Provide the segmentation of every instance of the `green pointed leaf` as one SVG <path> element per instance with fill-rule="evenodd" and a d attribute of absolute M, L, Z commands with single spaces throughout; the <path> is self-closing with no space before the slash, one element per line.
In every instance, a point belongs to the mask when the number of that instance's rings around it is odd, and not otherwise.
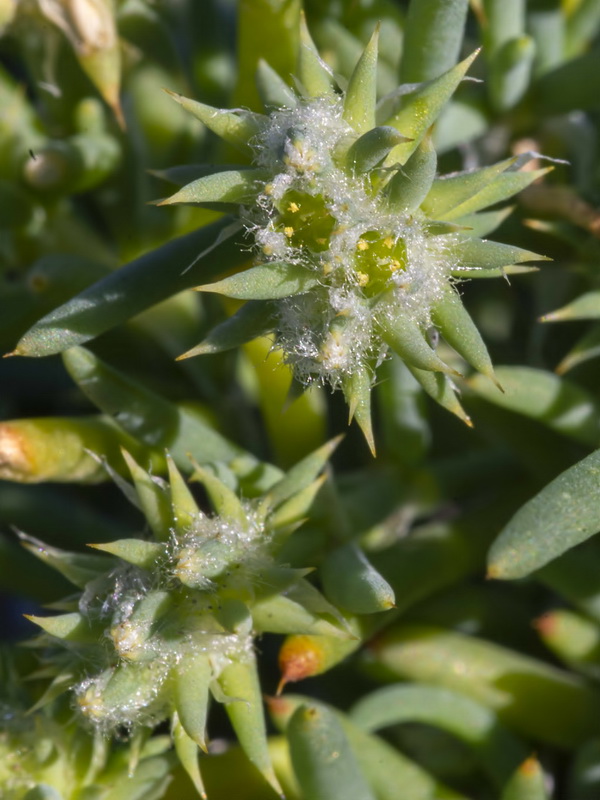
<path fill-rule="evenodd" d="M 537 619 L 534 623 L 537 632 L 543 642 L 558 658 L 562 662 L 577 672 L 593 679 L 600 677 L 600 628 L 597 623 L 582 615 L 566 609 L 555 609 Z"/>
<path fill-rule="evenodd" d="M 562 473 L 520 509 L 501 532 L 490 549 L 488 560 L 488 572 L 491 577 L 503 579 L 515 579 L 527 575 L 543 566 L 566 551 L 600 531 L 600 452 L 598 450 Z"/>
<path fill-rule="evenodd" d="M 484 270 L 501 268 L 506 266 L 539 259 L 543 261 L 552 260 L 547 257 L 511 245 L 475 238 L 471 238 L 459 243 L 453 246 L 451 251 L 457 262 L 454 273 L 460 275 L 462 269 L 479 269 Z"/>
<path fill-rule="evenodd" d="M 422 141 L 403 167 L 394 176 L 385 188 L 385 194 L 393 210 L 402 213 L 412 213 L 416 211 L 427 196 L 434 180 L 437 167 L 437 156 L 430 136 L 426 136 Z"/>
<path fill-rule="evenodd" d="M 40 784 L 27 791 L 23 796 L 23 800 L 63 800 L 62 796 L 56 789 L 49 785 L 45 784 Z"/>
<path fill-rule="evenodd" d="M 348 639 L 348 633 L 340 629 L 319 615 L 306 609 L 302 604 L 283 594 L 278 594 L 259 600 L 252 605 L 252 617 L 255 630 L 259 633 L 266 632 L 282 634 L 304 634 L 325 635 L 344 638 Z"/>
<path fill-rule="evenodd" d="M 227 486 L 215 475 L 207 469 L 203 469 L 199 465 L 195 465 L 195 467 L 192 479 L 201 481 L 206 489 L 217 514 L 224 517 L 245 529 L 248 523 L 247 514 L 242 504 L 235 493 Z"/>
<path fill-rule="evenodd" d="M 350 714 L 351 720 L 363 730 L 370 732 L 383 728 L 408 722 L 417 722 L 438 727 L 459 738 L 474 749 L 484 768 L 498 789 L 502 787 L 515 769 L 527 755 L 526 747 L 500 724 L 495 713 L 485 706 L 464 695 L 441 687 L 403 684 L 387 687 L 377 690 L 366 696 L 353 707 Z"/>
<path fill-rule="evenodd" d="M 86 553 L 73 553 L 48 545 L 37 539 L 21 532 L 18 532 L 22 545 L 31 553 L 46 564 L 60 573 L 75 586 L 83 589 L 86 585 L 111 569 L 117 564 L 111 559 Z"/>
<path fill-rule="evenodd" d="M 160 446 L 168 449 L 179 468 L 186 472 L 191 471 L 190 454 L 200 462 L 224 462 L 234 466 L 237 474 L 245 474 L 258 466 L 258 461 L 222 437 L 193 412 L 170 403 L 103 362 L 90 352 L 82 348 L 71 348 L 63 357 L 68 372 L 89 399 L 108 414 L 115 415 L 120 426 L 133 436 L 153 446 Z"/>
<path fill-rule="evenodd" d="M 153 569 L 158 561 L 165 555 L 164 545 L 157 542 L 147 541 L 140 539 L 123 539 L 108 543 L 92 544 L 87 546 L 115 556 L 120 559 L 145 569 Z"/>
<path fill-rule="evenodd" d="M 394 319 L 384 316 L 378 321 L 378 328 L 385 343 L 408 364 L 421 370 L 430 370 L 457 375 L 456 371 L 443 362 L 431 347 L 426 339 L 420 325 L 406 313 L 394 310 Z"/>
<path fill-rule="evenodd" d="M 204 516 L 200 510 L 187 484 L 169 455 L 167 461 L 169 477 L 173 523 L 175 529 L 177 533 L 186 533 L 190 528 L 193 522 Z"/>
<path fill-rule="evenodd" d="M 268 747 L 262 701 L 262 695 L 254 654 L 248 654 L 245 661 L 234 661 L 224 669 L 218 679 L 218 684 L 226 696 L 237 699 L 225 703 L 227 712 L 241 746 L 251 762 L 256 766 L 277 794 L 282 795 L 282 790 L 272 768 Z"/>
<path fill-rule="evenodd" d="M 533 38 L 527 35 L 520 35 L 505 42 L 491 60 L 489 81 L 488 85 L 492 104 L 496 111 L 504 112 L 514 107 L 521 99 L 529 87 L 531 80 L 531 74 L 536 48 Z"/>
<path fill-rule="evenodd" d="M 476 52 L 439 77 L 419 86 L 415 91 L 405 96 L 400 109 L 385 123 L 394 127 L 406 136 L 412 138 L 412 142 L 401 144 L 392 150 L 388 159 L 389 163 L 398 162 L 403 165 L 412 154 L 460 83 L 478 53 Z"/>
<path fill-rule="evenodd" d="M 282 528 L 292 525 L 307 516 L 318 492 L 326 479 L 326 476 L 321 476 L 301 490 L 279 505 L 279 507 L 269 516 L 269 525 L 275 529 Z"/>
<path fill-rule="evenodd" d="M 475 369 L 496 383 L 493 366 L 486 346 L 475 324 L 466 310 L 458 293 L 451 287 L 432 308 L 431 317 L 433 322 L 439 329 L 446 341 Z"/>
<path fill-rule="evenodd" d="M 178 758 L 185 771 L 191 780 L 198 793 L 203 800 L 207 798 L 198 763 L 198 748 L 196 743 L 186 732 L 178 717 L 177 713 L 174 713 L 172 720 L 172 736 Z"/>
<path fill-rule="evenodd" d="M 504 394 L 500 392 L 481 376 L 475 376 L 469 380 L 469 384 L 478 395 L 499 406 L 539 421 L 556 431 L 592 447 L 597 447 L 600 443 L 600 404 L 593 396 L 578 386 L 549 372 L 526 367 L 497 367 L 495 371 L 496 378 L 504 390 Z"/>
<path fill-rule="evenodd" d="M 209 688 L 213 675 L 209 655 L 201 653 L 192 655 L 181 660 L 175 669 L 174 686 L 175 706 L 180 723 L 187 734 L 201 750 L 207 751 L 206 736 L 206 723 L 208 710 Z"/>
<path fill-rule="evenodd" d="M 406 362 L 406 366 L 416 379 L 427 394 L 439 404 L 455 415 L 471 428 L 472 426 L 471 420 L 462 407 L 456 395 L 456 390 L 448 376 L 438 372 L 434 372 L 419 369 Z"/>
<path fill-rule="evenodd" d="M 347 168 L 357 174 L 361 174 L 370 171 L 386 158 L 391 150 L 400 143 L 408 139 L 391 126 L 381 126 L 372 128 L 357 139 L 351 146 L 346 155 Z"/>
<path fill-rule="evenodd" d="M 376 800 L 362 772 L 340 724 L 333 714 L 323 707 L 301 705 L 295 712 L 286 729 L 292 762 L 297 779 L 306 797 L 312 800 L 332 800 L 332 798 L 344 798 L 344 800 Z"/>
<path fill-rule="evenodd" d="M 89 619 L 77 612 L 54 616 L 44 617 L 32 615 L 25 615 L 28 620 L 42 628 L 46 633 L 63 640 L 78 643 L 95 643 L 99 642 L 102 636 L 102 630 L 95 630 L 91 627 Z"/>
<path fill-rule="evenodd" d="M 319 97 L 334 96 L 333 85 L 333 78 L 329 69 L 321 58 L 308 30 L 305 17 L 302 12 L 300 23 L 300 44 L 298 58 L 297 76 L 303 88 L 309 96 L 314 98 Z"/>
<path fill-rule="evenodd" d="M 416 2 L 409 5 L 404 31 L 400 73 L 403 83 L 413 83 L 433 79 L 450 69 L 456 62 L 460 54 L 466 17 L 468 9 L 468 0 L 426 0 L 426 2 Z"/>
<path fill-rule="evenodd" d="M 172 520 L 172 515 L 170 499 L 164 482 L 156 480 L 145 470 L 140 467 L 130 454 L 123 451 L 123 456 L 128 466 L 133 479 L 139 500 L 140 506 L 153 533 L 160 542 L 169 539 Z"/>
<path fill-rule="evenodd" d="M 190 234 L 171 241 L 147 253 L 108 275 L 45 316 L 23 335 L 13 354 L 38 357 L 60 352 L 94 338 L 169 297 L 198 284 L 199 276 L 210 279 L 247 261 L 247 253 L 241 249 L 232 236 L 240 229 L 231 227 L 231 218 L 227 217 Z"/>
<path fill-rule="evenodd" d="M 538 760 L 532 755 L 522 763 L 508 782 L 504 789 L 501 796 L 501 800 L 550 800 L 550 796 L 546 789 L 546 783 L 544 773 Z"/>
<path fill-rule="evenodd" d="M 159 206 L 181 203 L 249 203 L 255 200 L 269 174 L 263 169 L 240 169 L 221 172 L 196 179 L 168 198 L 159 202 Z"/>
<path fill-rule="evenodd" d="M 557 374 L 562 375 L 576 366 L 600 355 L 600 325 L 595 325 L 582 337 L 562 360 L 556 368 Z"/>
<path fill-rule="evenodd" d="M 357 132 L 362 134 L 374 128 L 376 124 L 376 108 L 379 25 L 378 25 L 362 54 L 351 75 L 344 99 L 344 106 L 343 117 Z"/>
<path fill-rule="evenodd" d="M 395 606 L 395 595 L 390 585 L 370 563 L 364 553 L 352 542 L 337 548 L 328 555 L 321 566 L 320 571 L 324 591 L 330 601 L 336 606 L 357 614 L 369 614 L 388 610 Z"/>
<path fill-rule="evenodd" d="M 236 313 L 212 329 L 200 344 L 180 356 L 177 360 L 181 360 L 198 355 L 218 353 L 241 346 L 247 342 L 264 335 L 273 329 L 275 307 L 270 301 L 260 300 L 249 300 Z"/>
<path fill-rule="evenodd" d="M 354 418 L 361 429 L 372 455 L 376 456 L 376 451 L 371 418 L 371 393 L 373 378 L 371 371 L 367 368 L 357 368 L 349 375 L 343 376 L 342 387 L 349 410 L 349 425 Z"/>
<path fill-rule="evenodd" d="M 581 319 L 600 319 L 600 291 L 591 291 L 585 293 L 570 303 L 552 312 L 543 315 L 539 320 L 543 322 L 548 322 L 567 321 Z"/>
<path fill-rule="evenodd" d="M 149 170 L 150 174 L 155 177 L 181 187 L 185 186 L 199 179 L 228 172 L 234 169 L 241 171 L 245 170 L 250 172 L 254 169 L 244 165 L 222 164 L 218 165 L 214 164 L 185 164 L 167 167 L 159 170 Z"/>
<path fill-rule="evenodd" d="M 185 97 L 169 90 L 164 90 L 186 110 L 199 120 L 214 133 L 225 141 L 250 154 L 252 150 L 249 142 L 259 132 L 266 121 L 266 117 L 244 109 L 234 110 L 227 110 L 219 109 Z"/>
<path fill-rule="evenodd" d="M 272 487 L 267 496 L 269 506 L 275 508 L 309 486 L 317 477 L 341 441 L 342 436 L 338 436 L 311 453 L 291 468 L 282 479 Z"/>
<path fill-rule="evenodd" d="M 519 171 L 515 167 L 520 163 L 518 157 L 513 157 L 491 166 L 446 177 L 441 177 L 434 181 L 431 190 L 421 206 L 430 219 L 457 220 L 465 215 L 479 211 L 491 205 L 509 199 L 553 168 L 545 168 L 541 170 Z"/>
<path fill-rule="evenodd" d="M 499 210 L 486 212 L 478 212 L 461 217 L 456 219 L 456 223 L 462 227 L 470 229 L 465 231 L 468 235 L 483 238 L 494 232 L 514 210 L 514 206 L 510 206 Z"/>
<path fill-rule="evenodd" d="M 256 75 L 257 87 L 263 104 L 267 109 L 278 108 L 288 108 L 292 109 L 296 107 L 298 102 L 295 94 L 280 76 L 264 59 L 259 59 Z"/>
<path fill-rule="evenodd" d="M 262 264 L 243 271 L 217 282 L 196 287 L 198 291 L 214 292 L 238 299 L 249 300 L 263 300 L 278 299 L 304 293 L 308 291 L 318 284 L 320 278 L 316 272 L 304 266 L 282 262 L 271 262 L 266 264 Z"/>

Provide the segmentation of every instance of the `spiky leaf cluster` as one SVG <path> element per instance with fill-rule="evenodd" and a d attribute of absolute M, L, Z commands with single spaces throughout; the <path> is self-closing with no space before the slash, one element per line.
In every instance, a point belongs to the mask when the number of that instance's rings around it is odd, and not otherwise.
<path fill-rule="evenodd" d="M 43 708 L 34 708 L 26 715 L 27 705 L 31 705 L 31 697 L 17 678 L 15 668 L 10 658 L 0 651 L 0 796 L 5 800 L 73 800 L 84 796 L 101 800 L 154 800 L 163 796 L 174 761 L 169 753 L 170 743 L 168 736 L 160 736 L 150 741 L 138 740 L 134 747 L 114 746 L 98 732 L 84 734 L 65 702 L 46 703 Z"/>
<path fill-rule="evenodd" d="M 82 590 L 78 601 L 65 604 L 66 614 L 29 618 L 45 631 L 37 642 L 50 650 L 52 681 L 42 703 L 69 689 L 74 692 L 78 709 L 100 734 L 149 729 L 169 718 L 178 755 L 201 793 L 202 784 L 196 761 L 198 746 L 206 750 L 206 724 L 209 696 L 224 704 L 241 744 L 250 759 L 276 787 L 269 759 L 253 641 L 255 635 L 265 632 L 317 634 L 350 637 L 343 617 L 305 577 L 311 569 L 294 569 L 279 561 L 278 551 L 305 516 L 324 480 L 319 474 L 336 443 L 335 439 L 304 459 L 272 486 L 267 495 L 252 501 L 241 500 L 211 469 L 197 467 L 194 477 L 202 483 L 217 513 L 211 516 L 202 512 L 173 462 L 169 462 L 169 482 L 151 476 L 127 455 L 133 486 L 115 475 L 125 493 L 145 514 L 152 537 L 124 539 L 93 547 L 105 553 L 84 555 L 64 552 L 25 537 L 25 545 Z M 65 648 L 57 654 L 57 642 Z"/>
<path fill-rule="evenodd" d="M 541 174 L 541 170 L 520 173 L 515 159 L 473 172 L 436 178 L 437 160 L 430 133 L 433 123 L 465 75 L 476 53 L 433 81 L 399 89 L 395 96 L 376 103 L 377 31 L 370 40 L 356 66 L 345 91 L 340 91 L 303 25 L 294 90 L 265 63 L 260 64 L 257 79 L 267 114 L 215 109 L 180 96 L 175 98 L 223 139 L 252 158 L 253 167 L 204 169 L 199 177 L 162 203 L 239 204 L 241 223 L 256 244 L 254 263 L 248 270 L 198 288 L 249 302 L 187 355 L 222 350 L 269 330 L 302 384 L 318 381 L 341 389 L 371 445 L 370 392 L 378 365 L 391 350 L 399 354 L 424 388 L 437 401 L 468 421 L 455 395 L 451 376 L 458 374 L 435 352 L 438 333 L 474 368 L 493 378 L 492 364 L 485 345 L 462 303 L 456 284 L 460 279 L 501 274 L 505 268 L 538 258 L 537 254 L 481 238 L 499 225 L 506 212 L 481 212 L 488 206 L 510 197 Z"/>

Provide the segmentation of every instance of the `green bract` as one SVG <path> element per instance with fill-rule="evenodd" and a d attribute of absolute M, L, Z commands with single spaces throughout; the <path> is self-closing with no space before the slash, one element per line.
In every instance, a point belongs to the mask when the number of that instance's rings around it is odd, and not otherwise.
<path fill-rule="evenodd" d="M 54 651 L 48 674 L 55 678 L 40 704 L 71 688 L 78 708 L 100 735 L 125 730 L 133 734 L 169 718 L 177 754 L 202 795 L 203 789 L 197 762 L 197 747 L 206 749 L 206 720 L 210 695 L 225 706 L 243 749 L 272 785 L 279 788 L 270 763 L 253 642 L 254 635 L 264 632 L 318 634 L 351 638 L 343 617 L 304 576 L 312 570 L 290 568 L 278 559 L 278 551 L 306 515 L 324 479 L 318 476 L 338 441 L 334 440 L 300 462 L 274 485 L 265 496 L 251 501 L 242 500 L 210 469 L 197 467 L 193 477 L 201 481 L 217 513 L 208 517 L 199 508 L 174 463 L 169 459 L 169 482 L 151 476 L 125 453 L 134 486 L 115 475 L 124 492 L 144 513 L 152 535 L 148 538 L 127 538 L 93 547 L 110 555 L 68 553 L 24 537 L 26 546 L 83 591 L 77 602 L 68 602 L 62 615 L 29 618 L 43 629 L 40 645 L 59 642 L 65 646 L 63 653 Z M 387 605 L 371 607 L 375 612 L 394 603 L 388 586 Z"/>
<path fill-rule="evenodd" d="M 468 422 L 456 397 L 452 377 L 457 374 L 436 352 L 437 331 L 472 367 L 493 379 L 493 368 L 485 345 L 461 300 L 455 284 L 465 278 L 502 274 L 506 268 L 543 257 L 519 248 L 481 239 L 501 222 L 504 216 L 480 214 L 484 208 L 509 197 L 541 175 L 543 170 L 519 172 L 520 161 L 512 159 L 472 172 L 436 178 L 437 157 L 428 132 L 465 75 L 476 53 L 430 82 L 402 87 L 378 105 L 376 95 L 378 32 L 374 34 L 355 67 L 345 91 L 339 91 L 303 23 L 296 81 L 293 90 L 263 61 L 256 76 L 267 114 L 221 110 L 175 95 L 175 99 L 225 141 L 241 150 L 252 166 L 210 171 L 162 202 L 238 205 L 243 226 L 256 244 L 251 268 L 198 288 L 254 303 L 251 311 L 244 305 L 223 332 L 210 333 L 209 341 L 188 353 L 214 352 L 214 340 L 233 347 L 269 329 L 298 380 L 306 386 L 314 381 L 341 388 L 371 447 L 370 394 L 378 366 L 391 350 L 399 354 L 428 394 Z"/>

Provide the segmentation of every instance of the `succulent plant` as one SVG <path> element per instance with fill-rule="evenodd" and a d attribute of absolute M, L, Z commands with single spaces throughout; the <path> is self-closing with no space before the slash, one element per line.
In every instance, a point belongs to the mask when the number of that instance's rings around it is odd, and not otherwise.
<path fill-rule="evenodd" d="M 338 90 L 330 70 L 321 59 L 303 21 L 295 87 L 291 88 L 263 61 L 256 76 L 266 114 L 217 109 L 175 94 L 175 99 L 226 142 L 238 148 L 252 163 L 252 167 L 211 167 L 162 203 L 239 204 L 240 224 L 254 243 L 251 268 L 197 288 L 248 302 L 187 355 L 224 349 L 269 331 L 300 384 L 325 383 L 341 390 L 374 452 L 369 396 L 379 365 L 391 350 L 401 357 L 428 394 L 469 423 L 457 399 L 452 378 L 459 373 L 435 352 L 439 333 L 472 367 L 494 380 L 493 367 L 484 342 L 464 307 L 456 284 L 465 279 L 500 275 L 524 262 L 544 258 L 530 251 L 484 239 L 504 218 L 506 211 L 484 211 L 488 206 L 505 200 L 543 174 L 545 170 L 518 171 L 523 161 L 515 158 L 475 171 L 436 177 L 437 160 L 429 130 L 471 66 L 476 53 L 432 81 L 404 87 L 376 102 L 378 31 L 373 34 L 343 91 Z"/>
<path fill-rule="evenodd" d="M 68 689 L 74 692 L 78 709 L 100 735 L 126 730 L 133 735 L 169 718 L 178 755 L 202 794 L 202 783 L 196 761 L 198 747 L 206 751 L 206 720 L 209 696 L 224 704 L 243 749 L 276 789 L 278 784 L 270 765 L 253 641 L 262 632 L 320 634 L 352 638 L 343 616 L 305 577 L 312 569 L 294 569 L 279 561 L 278 552 L 306 514 L 324 479 L 318 476 L 337 441 L 308 456 L 272 486 L 266 496 L 243 502 L 211 469 L 197 467 L 194 476 L 203 483 L 217 513 L 210 517 L 201 511 L 173 462 L 169 461 L 170 482 L 153 477 L 126 455 L 135 488 L 114 474 L 126 493 L 144 512 L 153 537 L 124 539 L 94 547 L 112 556 L 70 554 L 25 538 L 25 545 L 82 590 L 79 600 L 64 615 L 29 618 L 45 631 L 38 644 L 59 643 L 66 647 L 62 654 L 53 653 L 54 679 L 46 695 L 47 700 Z"/>
<path fill-rule="evenodd" d="M 160 736 L 149 742 L 140 742 L 135 751 L 123 745 L 115 745 L 98 733 L 84 733 L 64 701 L 46 703 L 42 709 L 35 706 L 26 715 L 27 703 L 31 704 L 31 698 L 19 681 L 15 665 L 6 652 L 0 652 L 0 784 L 3 800 L 69 800 L 86 796 L 98 800 L 153 800 L 162 796 L 169 781 L 174 758 L 167 752 L 171 744 L 168 737 Z"/>

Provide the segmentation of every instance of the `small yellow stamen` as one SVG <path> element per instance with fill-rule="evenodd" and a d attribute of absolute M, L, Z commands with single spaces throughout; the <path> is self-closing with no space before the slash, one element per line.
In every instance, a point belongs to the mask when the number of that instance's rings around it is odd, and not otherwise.
<path fill-rule="evenodd" d="M 370 278 L 367 274 L 359 271 L 357 271 L 356 273 L 358 284 L 358 285 L 362 287 L 366 286 L 369 282 Z"/>
<path fill-rule="evenodd" d="M 273 246 L 271 245 L 266 244 L 262 246 L 262 251 L 265 255 L 269 256 L 273 254 L 274 250 Z"/>
<path fill-rule="evenodd" d="M 293 236 L 294 232 L 294 228 L 290 226 L 288 226 L 284 228 L 284 233 L 286 237 L 291 238 Z"/>
<path fill-rule="evenodd" d="M 324 262 L 323 265 L 323 275 L 327 275 L 331 273 L 333 269 L 333 264 L 330 262 Z"/>
<path fill-rule="evenodd" d="M 269 183 L 265 185 L 263 190 L 266 195 L 271 195 L 273 190 L 273 184 Z"/>
<path fill-rule="evenodd" d="M 365 250 L 369 249 L 369 244 L 365 241 L 363 239 L 359 239 L 356 246 L 358 250 L 363 251 L 367 251 Z"/>
<path fill-rule="evenodd" d="M 288 207 L 288 211 L 292 213 L 296 213 L 300 210 L 300 206 L 296 203 L 292 201 Z"/>
<path fill-rule="evenodd" d="M 397 271 L 397 270 L 401 269 L 402 265 L 399 261 L 395 259 L 391 259 L 389 263 L 390 270 L 393 272 Z"/>
<path fill-rule="evenodd" d="M 383 242 L 384 246 L 389 249 L 393 248 L 395 243 L 393 238 L 389 235 Z"/>

